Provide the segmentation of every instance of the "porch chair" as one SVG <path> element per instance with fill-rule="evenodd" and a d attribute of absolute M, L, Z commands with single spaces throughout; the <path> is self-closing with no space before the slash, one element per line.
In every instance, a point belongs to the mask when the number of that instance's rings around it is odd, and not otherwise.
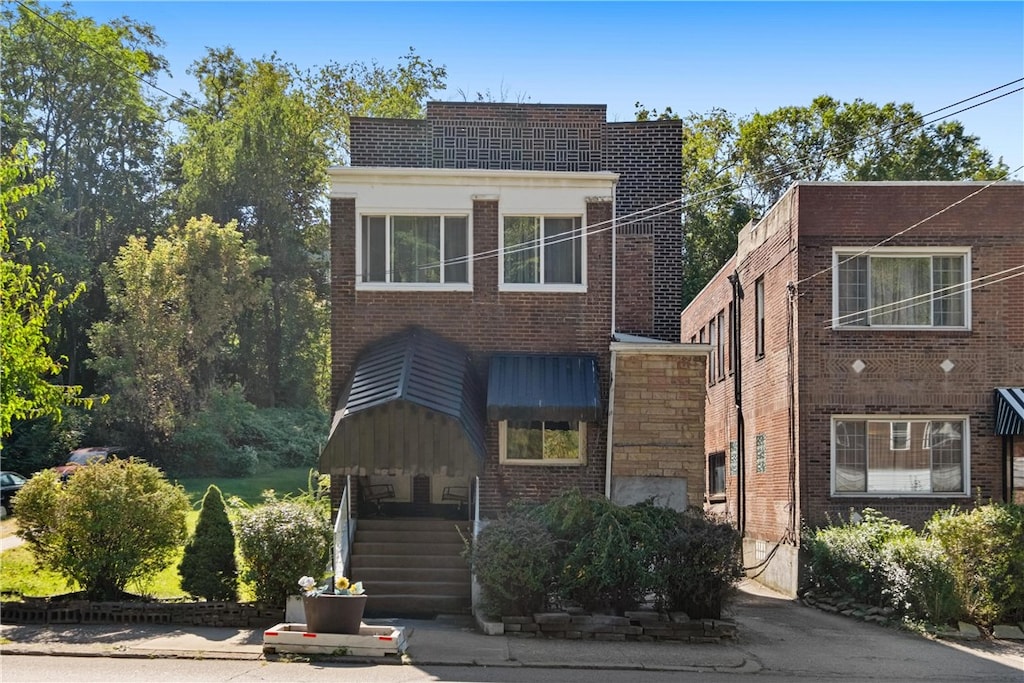
<path fill-rule="evenodd" d="M 376 515 L 383 515 L 382 501 L 395 498 L 395 491 L 391 483 L 379 484 L 371 484 L 369 476 L 359 477 L 359 498 L 361 503 L 375 506 Z"/>
<path fill-rule="evenodd" d="M 458 510 L 461 512 L 463 505 L 468 502 L 468 486 L 445 486 L 442 492 L 442 502 L 449 501 L 457 502 Z"/>

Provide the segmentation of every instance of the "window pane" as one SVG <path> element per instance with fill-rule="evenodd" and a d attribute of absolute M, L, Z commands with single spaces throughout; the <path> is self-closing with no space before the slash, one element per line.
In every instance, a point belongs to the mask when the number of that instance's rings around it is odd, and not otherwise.
<path fill-rule="evenodd" d="M 440 281 L 440 217 L 436 216 L 425 217 L 395 216 L 392 220 L 392 282 L 436 283 Z"/>
<path fill-rule="evenodd" d="M 536 217 L 506 217 L 504 223 L 504 283 L 539 283 L 539 255 L 540 219 Z"/>
<path fill-rule="evenodd" d="M 925 493 L 930 492 L 930 453 L 921 447 L 925 426 L 925 422 L 885 421 L 868 421 L 868 491 L 886 492 Z M 909 430 L 909 443 L 904 443 L 901 436 L 904 424 Z"/>
<path fill-rule="evenodd" d="M 511 460 L 518 459 L 541 459 L 543 455 L 543 422 L 535 421 L 508 421 L 507 428 L 506 458 Z"/>
<path fill-rule="evenodd" d="M 866 427 L 864 421 L 836 421 L 835 426 L 835 465 L 836 469 L 835 484 L 837 491 L 866 491 L 867 482 L 866 465 L 867 446 Z"/>
<path fill-rule="evenodd" d="M 468 283 L 468 245 L 467 222 L 466 217 L 456 217 L 450 216 L 444 218 L 444 256 L 445 260 L 444 281 L 451 283 Z"/>
<path fill-rule="evenodd" d="M 932 263 L 935 292 L 934 299 L 934 326 L 963 326 L 965 322 L 965 301 L 963 256 L 933 257 Z"/>
<path fill-rule="evenodd" d="M 713 453 L 709 457 L 709 493 L 713 495 L 718 494 L 724 494 L 726 490 L 725 456 L 724 452 Z"/>
<path fill-rule="evenodd" d="M 755 355 L 759 357 L 764 356 L 765 352 L 765 297 L 764 280 L 763 276 L 755 280 Z"/>
<path fill-rule="evenodd" d="M 868 260 L 867 256 L 849 257 L 841 254 L 837 256 L 839 262 L 837 270 L 838 286 L 838 325 L 867 325 L 868 291 Z"/>
<path fill-rule="evenodd" d="M 931 301 L 929 294 L 931 290 L 931 267 L 930 258 L 923 257 L 913 258 L 873 257 L 870 263 L 870 273 L 872 302 L 871 325 L 930 325 Z"/>
<path fill-rule="evenodd" d="M 929 423 L 929 445 L 931 449 L 931 466 L 932 472 L 931 487 L 934 492 L 963 492 L 963 441 L 962 437 L 963 423 L 958 421 L 934 421 Z"/>
<path fill-rule="evenodd" d="M 386 282 L 386 219 L 382 216 L 364 216 L 362 234 L 362 264 L 363 268 L 362 281 L 367 282 Z"/>
<path fill-rule="evenodd" d="M 577 424 L 572 422 L 544 422 L 543 447 L 543 459 L 574 460 L 580 457 L 579 443 L 579 433 Z"/>
<path fill-rule="evenodd" d="M 573 231 L 579 229 L 579 219 L 569 218 L 545 218 L 544 223 L 544 283 L 559 283 L 578 284 L 582 283 L 580 263 L 582 240 L 577 232 L 576 237 L 572 237 Z"/>

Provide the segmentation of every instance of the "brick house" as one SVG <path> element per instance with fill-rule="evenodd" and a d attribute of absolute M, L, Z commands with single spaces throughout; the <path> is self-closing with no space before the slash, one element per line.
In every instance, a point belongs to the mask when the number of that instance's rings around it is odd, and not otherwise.
<path fill-rule="evenodd" d="M 793 185 L 762 219 L 743 228 L 736 253 L 681 314 L 681 338 L 712 346 L 707 375 L 705 438 L 708 477 L 706 506 L 734 520 L 744 535 L 744 560 L 765 583 L 793 595 L 798 587 L 800 530 L 869 506 L 916 527 L 936 510 L 981 499 L 1009 500 L 1024 488 L 1024 277 L 1024 215 L 1024 183 L 956 182 L 800 183 Z"/>
<path fill-rule="evenodd" d="M 663 209 L 680 199 L 682 126 L 674 121 L 608 123 L 604 106 L 430 102 L 423 120 L 353 118 L 350 136 L 351 166 L 331 169 L 332 404 L 337 407 L 329 440 L 320 457 L 320 472 L 330 473 L 336 502 L 348 475 L 365 502 L 371 489 L 383 491 L 378 509 L 395 516 L 464 514 L 464 504 L 478 502 L 483 516 L 494 516 L 512 499 L 542 501 L 571 486 L 627 503 L 653 496 L 675 507 L 703 504 L 703 380 L 708 347 L 678 343 L 681 241 L 678 212 Z"/>

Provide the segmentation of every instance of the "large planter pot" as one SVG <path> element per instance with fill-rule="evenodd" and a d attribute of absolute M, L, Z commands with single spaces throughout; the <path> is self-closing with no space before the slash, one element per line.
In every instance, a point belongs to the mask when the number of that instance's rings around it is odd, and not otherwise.
<path fill-rule="evenodd" d="M 317 596 L 303 596 L 303 603 L 306 619 L 306 631 L 313 633 L 359 634 L 362 618 L 367 598 L 367 595 L 346 595 L 324 594 Z"/>

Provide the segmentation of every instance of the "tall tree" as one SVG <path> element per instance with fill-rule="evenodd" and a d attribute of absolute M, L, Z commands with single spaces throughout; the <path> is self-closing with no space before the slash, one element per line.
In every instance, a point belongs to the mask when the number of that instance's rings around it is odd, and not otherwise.
<path fill-rule="evenodd" d="M 82 372 L 87 353 L 85 328 L 105 310 L 102 291 L 97 280 L 98 265 L 111 259 L 128 234 L 151 234 L 157 224 L 163 126 L 159 104 L 146 96 L 144 83 L 165 69 L 166 63 L 156 51 L 163 44 L 150 26 L 123 17 L 103 25 L 77 15 L 69 3 L 55 10 L 31 0 L 15 3 L 5 3 L 0 16 L 0 41 L 4 53 L 0 73 L 4 96 L 3 117 L 4 135 L 0 140 L 5 152 L 18 139 L 27 138 L 38 158 L 37 173 L 54 177 L 54 182 L 23 226 L 23 233 L 49 245 L 44 260 L 74 282 L 85 281 L 90 285 L 80 305 L 64 310 L 54 334 L 60 354 L 68 357 L 65 375 L 69 384 L 92 379 Z"/>
<path fill-rule="evenodd" d="M 266 266 L 254 243 L 245 241 L 233 222 L 221 227 L 206 216 L 190 220 L 184 227 L 172 227 L 167 237 L 157 237 L 150 248 L 144 237 L 132 237 L 103 273 L 110 310 L 108 318 L 93 324 L 89 341 L 96 356 L 93 365 L 112 396 L 110 401 L 97 415 L 126 444 L 156 454 L 188 417 L 205 408 L 212 393 L 220 386 L 230 386 L 233 379 L 222 368 L 240 364 L 239 319 L 264 299 L 264 285 L 258 273 Z"/>
<path fill-rule="evenodd" d="M 30 174 L 33 161 L 28 154 L 26 141 L 22 141 L 0 158 L 0 331 L 0 449 L 12 430 L 12 421 L 30 419 L 48 415 L 59 419 L 64 406 L 92 406 L 92 399 L 81 397 L 82 387 L 57 384 L 50 381 L 64 371 L 63 361 L 51 354 L 46 330 L 52 316 L 71 305 L 84 289 L 84 284 L 76 284 L 68 295 L 60 295 L 56 289 L 63 284 L 63 276 L 44 266 L 34 267 L 26 262 L 27 253 L 35 249 L 44 249 L 44 245 L 26 237 L 18 238 L 15 232 L 15 223 L 26 216 L 26 209 L 18 204 L 40 193 L 52 179 L 48 177 L 33 179 Z"/>
<path fill-rule="evenodd" d="M 738 232 L 750 219 L 766 211 L 795 181 L 996 179 L 1005 176 L 1008 169 L 1002 161 L 994 162 L 989 152 L 956 121 L 927 124 L 910 103 L 878 105 L 858 99 L 846 104 L 823 94 L 807 106 L 785 106 L 766 114 L 756 113 L 739 118 L 720 109 L 684 117 L 683 160 L 684 306 L 698 293 L 736 249 Z M 660 113 L 637 104 L 637 120 L 680 118 L 669 106 Z"/>

